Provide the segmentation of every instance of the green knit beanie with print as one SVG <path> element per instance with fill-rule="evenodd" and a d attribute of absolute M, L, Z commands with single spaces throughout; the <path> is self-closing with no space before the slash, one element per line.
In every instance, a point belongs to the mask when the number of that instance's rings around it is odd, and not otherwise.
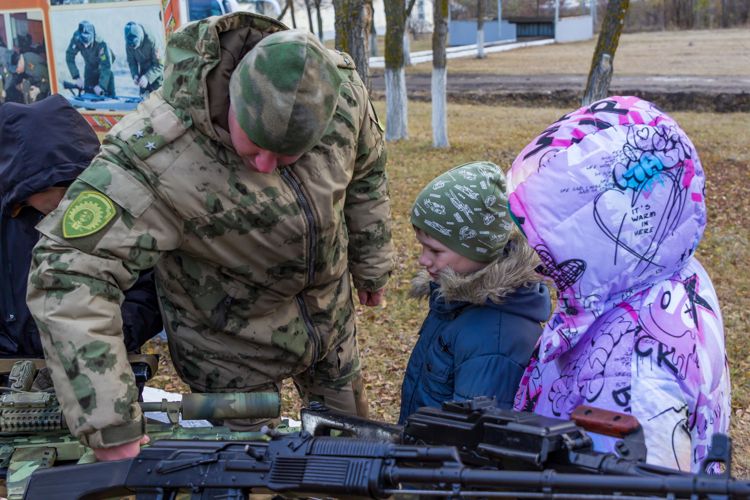
<path fill-rule="evenodd" d="M 492 262 L 500 256 L 508 240 L 513 223 L 508 207 L 504 174 L 498 166 L 489 162 L 472 162 L 454 168 L 438 177 L 427 185 L 415 201 L 411 214 L 411 222 L 451 250 L 474 261 L 486 263 Z"/>
<path fill-rule="evenodd" d="M 241 61 L 232 74 L 229 88 L 231 107 L 241 128 L 254 143 L 262 148 L 278 154 L 294 156 L 310 150 L 321 138 L 327 130 L 336 109 L 343 77 L 326 49 L 311 32 L 300 30 L 286 30 L 268 36 L 260 41 Z"/>

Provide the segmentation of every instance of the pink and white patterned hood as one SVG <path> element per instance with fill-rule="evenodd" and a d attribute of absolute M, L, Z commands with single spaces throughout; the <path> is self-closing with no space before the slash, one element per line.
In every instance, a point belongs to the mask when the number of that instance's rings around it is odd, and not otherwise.
<path fill-rule="evenodd" d="M 644 427 L 650 462 L 697 472 L 713 433 L 728 431 L 730 396 L 722 320 L 718 300 L 708 275 L 693 256 L 705 228 L 704 172 L 692 142 L 674 120 L 654 105 L 635 97 L 612 97 L 565 115 L 529 144 L 517 158 L 506 178 L 510 207 L 542 261 L 540 271 L 555 281 L 560 301 L 540 340 L 538 354 L 529 366 L 516 398 L 516 408 L 566 418 L 580 403 L 635 415 Z M 596 438 L 598 448 L 613 450 L 614 439 Z"/>

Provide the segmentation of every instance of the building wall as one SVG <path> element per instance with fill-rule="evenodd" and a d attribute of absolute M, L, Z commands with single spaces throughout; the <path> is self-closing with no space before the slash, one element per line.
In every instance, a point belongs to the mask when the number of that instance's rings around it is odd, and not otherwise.
<path fill-rule="evenodd" d="M 555 41 L 559 43 L 572 42 L 593 39 L 593 25 L 591 16 L 577 16 L 575 17 L 568 17 L 559 19 L 555 31 Z"/>

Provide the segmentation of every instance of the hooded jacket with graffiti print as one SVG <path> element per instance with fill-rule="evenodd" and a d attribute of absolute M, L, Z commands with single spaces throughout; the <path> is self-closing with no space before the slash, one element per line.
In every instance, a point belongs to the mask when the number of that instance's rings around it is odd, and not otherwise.
<path fill-rule="evenodd" d="M 647 462 L 697 473 L 714 433 L 727 431 L 730 413 L 730 388 L 721 311 L 711 280 L 694 255 L 706 225 L 703 170 L 694 145 L 675 121 L 655 105 L 634 97 L 612 97 L 574 111 L 557 121 L 520 153 L 508 175 L 509 205 L 541 259 L 543 273 L 555 280 L 559 303 L 546 327 L 516 397 L 515 408 L 565 418 L 580 404 L 633 414 L 643 426 L 648 452 Z M 596 448 L 614 452 L 615 439 L 594 435 Z"/>

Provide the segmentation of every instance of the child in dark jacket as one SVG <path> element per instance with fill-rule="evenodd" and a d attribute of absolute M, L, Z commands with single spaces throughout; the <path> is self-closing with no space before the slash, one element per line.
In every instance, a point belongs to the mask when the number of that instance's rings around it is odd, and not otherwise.
<path fill-rule="evenodd" d="M 419 407 L 440 406 L 443 401 L 469 399 L 480 396 L 496 397 L 499 408 L 511 408 L 520 381 L 542 329 L 541 323 L 549 318 L 551 307 L 548 288 L 533 268 L 540 262 L 521 233 L 515 227 L 508 211 L 504 175 L 499 167 L 489 162 L 474 162 L 454 168 L 432 181 L 416 199 L 411 216 L 411 221 L 423 251 L 419 262 L 425 269 L 414 278 L 410 295 L 415 298 L 429 298 L 430 311 L 421 328 L 419 338 L 410 358 L 402 388 L 400 424 Z"/>
<path fill-rule="evenodd" d="M 60 95 L 54 95 L 28 106 L 8 102 L 0 106 L 0 357 L 20 357 L 43 358 L 43 351 L 37 326 L 26 305 L 26 290 L 33 248 L 40 238 L 35 226 L 58 205 L 69 186 L 88 165 L 99 150 L 99 142 L 95 133 L 83 117 Z M 161 331 L 162 323 L 154 284 L 153 271 L 142 274 L 136 282 L 125 294 L 125 300 L 122 306 L 125 341 L 128 351 L 135 351 L 146 341 Z"/>

